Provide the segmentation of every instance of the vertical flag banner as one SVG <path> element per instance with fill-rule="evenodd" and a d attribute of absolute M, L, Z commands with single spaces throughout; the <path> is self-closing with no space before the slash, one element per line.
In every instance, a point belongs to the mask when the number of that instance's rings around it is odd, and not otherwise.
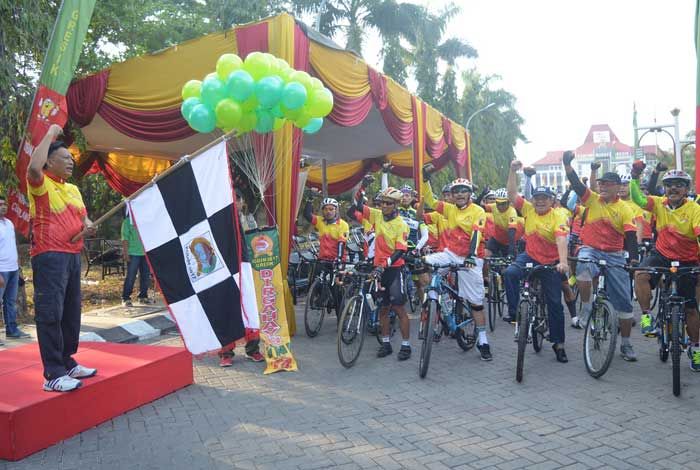
<path fill-rule="evenodd" d="M 698 175 L 700 171 L 700 121 L 700 23 L 700 0 L 696 0 L 695 25 L 695 35 L 696 59 L 696 130 L 695 163 L 696 173 L 695 177 L 696 193 L 700 194 L 700 179 Z"/>
<path fill-rule="evenodd" d="M 24 138 L 19 148 L 15 171 L 19 181 L 19 191 L 12 191 L 8 196 L 8 217 L 22 234 L 27 236 L 29 231 L 29 209 L 26 197 L 26 172 L 33 149 L 43 138 L 51 124 L 65 125 L 68 115 L 65 94 L 71 81 L 81 53 L 83 43 L 95 5 L 95 0 L 64 0 L 60 8 L 49 43 L 37 89 L 33 101 Z"/>
<path fill-rule="evenodd" d="M 297 364 L 290 348 L 290 338 L 283 291 L 283 279 L 280 265 L 279 244 L 279 236 L 276 227 L 267 227 L 246 232 L 245 238 L 252 267 L 260 317 L 260 335 L 267 366 L 264 373 L 268 374 L 279 371 L 297 371 Z"/>
<path fill-rule="evenodd" d="M 241 237 L 234 201 L 225 141 L 194 158 L 178 162 L 178 167 L 137 196 L 129 203 L 132 216 L 157 284 L 180 331 L 187 349 L 195 356 L 231 347 L 238 341 L 259 328 L 257 312 L 247 312 L 243 298 L 255 298 L 250 274 L 241 276 Z"/>

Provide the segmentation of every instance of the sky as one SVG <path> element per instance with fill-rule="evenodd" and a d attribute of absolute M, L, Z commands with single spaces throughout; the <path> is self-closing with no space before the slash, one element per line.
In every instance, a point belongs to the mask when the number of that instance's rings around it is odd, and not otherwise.
<path fill-rule="evenodd" d="M 680 108 L 680 138 L 695 128 L 696 57 L 694 43 L 695 2 L 688 0 L 659 1 L 655 0 L 454 0 L 463 10 L 451 23 L 446 34 L 467 40 L 479 53 L 478 59 L 464 60 L 458 64 L 464 69 L 475 67 L 483 74 L 496 74 L 503 78 L 496 84 L 514 94 L 517 99 L 516 108 L 526 121 L 522 131 L 530 142 L 516 146 L 516 157 L 529 163 L 543 157 L 547 151 L 572 149 L 582 144 L 591 125 L 608 123 L 623 144 L 633 145 L 632 112 L 636 101 L 639 126 L 674 123 L 669 110 Z M 378 55 L 381 43 L 377 35 L 369 35 L 365 41 L 364 56 L 371 65 L 382 65 Z M 446 4 L 447 0 L 413 0 L 436 11 Z M 662 134 L 657 143 L 663 148 L 672 148 L 671 138 Z M 654 134 L 648 134 L 641 144 L 655 144 Z"/>

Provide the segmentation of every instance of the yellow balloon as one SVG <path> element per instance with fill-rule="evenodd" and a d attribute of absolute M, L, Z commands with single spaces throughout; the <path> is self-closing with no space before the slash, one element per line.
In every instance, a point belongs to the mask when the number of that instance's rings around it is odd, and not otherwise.
<path fill-rule="evenodd" d="M 239 56 L 231 53 L 227 53 L 222 55 L 218 60 L 216 66 L 216 72 L 219 79 L 225 82 L 232 71 L 242 68 L 243 62 Z"/>

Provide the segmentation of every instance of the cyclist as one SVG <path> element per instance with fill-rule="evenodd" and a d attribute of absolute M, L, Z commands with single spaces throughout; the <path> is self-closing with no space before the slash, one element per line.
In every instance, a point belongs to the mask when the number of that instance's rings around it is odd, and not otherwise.
<path fill-rule="evenodd" d="M 494 223 L 492 235 L 487 241 L 486 248 L 488 256 L 514 257 L 516 253 L 516 237 L 518 226 L 518 218 L 517 211 L 510 204 L 506 188 L 501 188 L 494 192 L 495 199 L 495 203 L 488 203 L 483 205 L 486 212 L 492 214 Z"/>
<path fill-rule="evenodd" d="M 402 344 L 397 357 L 400 361 L 407 360 L 411 355 L 409 321 L 404 305 L 406 301 L 406 297 L 403 287 L 403 267 L 405 263 L 403 258 L 408 249 L 408 227 L 398 213 L 398 206 L 402 198 L 402 192 L 392 187 L 388 187 L 380 193 L 380 209 L 371 208 L 363 204 L 363 199 L 357 199 L 355 210 L 360 213 L 363 220 L 367 219 L 375 228 L 375 255 L 373 263 L 375 268 L 374 274 L 380 281 L 382 288 L 379 294 L 381 308 L 379 312 L 382 336 L 382 343 L 376 355 L 381 358 L 393 354 L 390 339 L 389 311 L 394 310 L 398 317 L 402 336 Z"/>
<path fill-rule="evenodd" d="M 637 161 L 633 164 L 631 190 L 632 200 L 638 205 L 653 213 L 656 218 L 657 240 L 654 250 L 642 260 L 641 266 L 650 267 L 670 267 L 672 261 L 679 261 L 681 266 L 697 266 L 700 253 L 698 242 L 700 234 L 700 207 L 687 198 L 691 182 L 690 176 L 682 170 L 671 170 L 665 173 L 662 179 L 666 197 L 645 196 L 639 187 L 639 177 L 645 166 L 643 162 Z M 682 277 L 679 283 L 679 293 L 689 301 L 686 305 L 687 332 L 691 343 L 688 353 L 690 357 L 690 367 L 693 371 L 700 372 L 700 350 L 699 337 L 700 321 L 698 317 L 696 294 L 696 281 L 691 276 Z M 635 289 L 638 301 L 644 314 L 650 315 L 651 286 L 657 283 L 659 279 L 653 279 L 648 273 L 638 272 L 635 277 Z"/>
<path fill-rule="evenodd" d="M 606 173 L 594 183 L 591 178 L 591 186 L 597 185 L 599 192 L 592 191 L 581 182 L 571 164 L 574 158 L 574 152 L 566 151 L 563 156 L 563 163 L 569 182 L 586 209 L 586 219 L 581 234 L 582 245 L 578 257 L 597 261 L 604 260 L 611 266 L 621 266 L 626 264 L 624 249 L 634 263 L 637 257 L 636 227 L 634 223 L 632 210 L 618 196 L 621 184 L 621 177 L 616 173 L 610 172 Z M 610 269 L 606 284 L 606 289 L 613 307 L 618 311 L 621 339 L 621 353 L 624 361 L 637 361 L 636 355 L 630 342 L 630 336 L 633 320 L 629 276 L 623 269 Z M 582 303 L 582 324 L 586 321 L 592 310 L 591 292 L 593 279 L 598 275 L 597 264 L 578 262 L 576 269 L 576 276 Z"/>
<path fill-rule="evenodd" d="M 313 214 L 311 199 L 307 200 L 303 213 L 304 217 L 318 232 L 320 245 L 319 252 L 319 260 L 329 262 L 341 261 L 345 259 L 345 246 L 348 238 L 349 230 L 349 226 L 347 222 L 339 217 L 339 205 L 337 200 L 333 198 L 324 198 L 321 204 L 322 217 Z"/>
<path fill-rule="evenodd" d="M 561 302 L 561 281 L 560 274 L 564 274 L 568 271 L 567 258 L 567 240 L 568 228 L 566 216 L 552 208 L 555 196 L 551 189 L 543 186 L 535 188 L 532 192 L 532 202 L 527 201 L 517 193 L 517 171 L 523 166 L 519 160 L 511 162 L 507 185 L 508 198 L 512 205 L 522 213 L 525 219 L 525 235 L 526 241 L 525 252 L 518 255 L 513 263 L 506 270 L 504 274 L 509 317 L 514 321 L 518 305 L 520 281 L 523 277 L 523 269 L 528 262 L 537 265 L 557 263 L 557 272 L 543 271 L 540 275 L 541 285 L 547 305 L 550 338 L 557 361 L 563 363 L 569 362 L 564 348 L 565 336 L 563 304 Z"/>
<path fill-rule="evenodd" d="M 635 204 L 630 197 L 630 188 L 631 174 L 626 174 L 620 177 L 622 183 L 619 194 L 621 200 L 628 204 L 632 211 L 633 211 L 635 223 L 637 228 L 637 240 L 638 244 L 642 244 L 645 241 L 650 241 L 652 238 L 652 231 L 651 227 L 652 219 L 652 214 Z"/>
<path fill-rule="evenodd" d="M 425 262 L 437 264 L 458 263 L 471 267 L 466 270 L 458 272 L 459 296 L 470 303 L 478 335 L 477 346 L 480 352 L 481 359 L 485 361 L 493 360 L 486 332 L 486 319 L 483 308 L 483 303 L 485 294 L 483 278 L 483 262 L 484 250 L 482 239 L 485 220 L 485 211 L 478 204 L 472 203 L 473 186 L 467 179 L 459 178 L 452 182 L 451 187 L 453 203 L 442 201 L 436 201 L 431 188 L 428 175 L 423 187 L 426 203 L 432 207 L 446 219 L 446 247 L 442 252 L 429 255 L 425 257 Z M 425 215 L 431 220 L 433 212 Z"/>

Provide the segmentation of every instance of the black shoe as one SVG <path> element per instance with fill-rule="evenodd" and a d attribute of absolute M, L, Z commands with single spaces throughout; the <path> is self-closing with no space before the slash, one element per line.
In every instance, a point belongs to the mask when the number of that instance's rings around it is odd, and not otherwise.
<path fill-rule="evenodd" d="M 556 356 L 556 360 L 561 363 L 567 363 L 568 359 L 565 351 L 563 347 L 559 348 L 556 347 L 556 345 L 552 346 Z"/>
<path fill-rule="evenodd" d="M 511 316 L 506 315 L 502 317 L 502 319 L 503 321 L 509 323 L 515 323 L 516 319 L 515 317 L 511 317 Z"/>
<path fill-rule="evenodd" d="M 377 355 L 378 358 L 382 358 L 391 355 L 393 351 L 392 348 L 391 344 L 388 342 L 383 342 L 381 346 L 380 346 L 378 350 Z"/>
<path fill-rule="evenodd" d="M 441 335 L 436 333 L 434 333 L 433 336 L 433 342 L 438 343 L 439 343 L 441 339 Z"/>
<path fill-rule="evenodd" d="M 492 355 L 490 351 L 490 347 L 489 344 L 483 344 L 481 345 L 477 345 L 478 350 L 479 349 L 481 357 L 481 360 L 486 361 L 491 361 L 492 359 Z"/>
<path fill-rule="evenodd" d="M 30 336 L 29 334 L 24 332 L 17 328 L 14 332 L 10 333 L 6 333 L 6 338 L 14 339 L 18 339 L 29 338 Z"/>
<path fill-rule="evenodd" d="M 404 361 L 410 358 L 411 354 L 411 348 L 410 346 L 402 345 L 398 354 L 397 355 L 398 360 L 400 361 Z"/>

